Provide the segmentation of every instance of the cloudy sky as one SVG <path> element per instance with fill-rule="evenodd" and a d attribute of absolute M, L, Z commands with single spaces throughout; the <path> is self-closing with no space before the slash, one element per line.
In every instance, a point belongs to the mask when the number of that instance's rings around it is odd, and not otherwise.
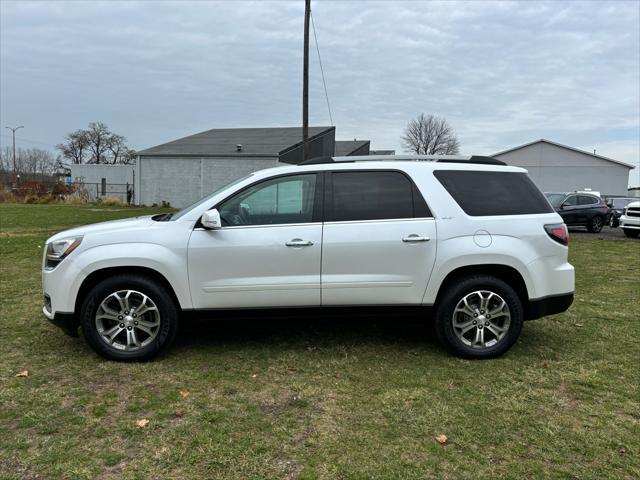
<path fill-rule="evenodd" d="M 408 120 L 423 111 L 446 117 L 459 134 L 463 153 L 489 154 L 542 137 L 638 165 L 640 154 L 640 1 L 592 2 L 435 2 L 331 1 L 315 0 L 312 7 L 338 139 L 370 138 L 374 149 L 401 149 L 400 136 Z M 64 134 L 99 119 L 128 138 L 132 148 L 140 149 L 211 128 L 262 126 L 295 126 L 301 122 L 303 1 L 256 2 L 178 1 L 45 2 L 0 0 L 0 113 L 2 125 L 25 125 L 18 133 L 18 146 L 48 148 L 60 142 Z M 310 124 L 330 125 L 316 52 L 311 50 Z M 1 145 L 10 144 L 10 131 L 2 129 Z M 640 168 L 632 173 L 631 184 L 640 184 Z"/>

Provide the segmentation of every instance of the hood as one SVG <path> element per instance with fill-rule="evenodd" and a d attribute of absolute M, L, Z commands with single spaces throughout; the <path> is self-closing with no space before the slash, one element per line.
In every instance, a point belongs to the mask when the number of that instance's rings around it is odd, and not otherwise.
<path fill-rule="evenodd" d="M 91 234 L 111 232 L 116 232 L 131 229 L 135 229 L 153 225 L 155 222 L 151 219 L 152 215 L 143 216 L 125 219 L 109 221 L 94 224 L 86 225 L 66 230 L 58 233 L 48 239 L 46 243 L 65 238 L 75 236 L 82 236 Z"/>

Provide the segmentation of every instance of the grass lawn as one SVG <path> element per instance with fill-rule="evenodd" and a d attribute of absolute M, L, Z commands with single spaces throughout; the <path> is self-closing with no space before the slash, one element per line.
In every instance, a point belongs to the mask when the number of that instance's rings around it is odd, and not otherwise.
<path fill-rule="evenodd" d="M 303 479 L 520 478 L 632 479 L 640 477 L 640 241 L 572 240 L 570 257 L 577 270 L 576 302 L 567 313 L 525 324 L 520 341 L 505 357 L 490 361 L 466 361 L 455 358 L 439 347 L 424 325 L 404 319 L 298 319 L 294 321 L 206 322 L 186 325 L 169 354 L 146 365 L 106 362 L 92 353 L 82 340 L 68 337 L 41 316 L 40 268 L 43 242 L 50 234 L 73 225 L 162 211 L 149 209 L 0 204 L 0 478 L 299 478 Z M 433 439 L 438 434 L 448 435 L 449 443 L 442 446 Z M 150 420 L 145 428 L 136 428 L 139 419 Z M 21 370 L 29 370 L 29 377 L 14 377 Z"/>

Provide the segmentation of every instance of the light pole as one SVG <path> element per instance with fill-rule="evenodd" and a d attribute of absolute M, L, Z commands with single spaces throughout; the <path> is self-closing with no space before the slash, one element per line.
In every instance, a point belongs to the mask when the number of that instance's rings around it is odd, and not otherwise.
<path fill-rule="evenodd" d="M 12 127 L 6 126 L 5 128 L 9 129 L 12 131 L 13 145 L 13 163 L 14 177 L 17 173 L 16 165 L 15 146 L 15 133 L 18 129 L 23 128 L 24 128 L 24 126 Z"/>

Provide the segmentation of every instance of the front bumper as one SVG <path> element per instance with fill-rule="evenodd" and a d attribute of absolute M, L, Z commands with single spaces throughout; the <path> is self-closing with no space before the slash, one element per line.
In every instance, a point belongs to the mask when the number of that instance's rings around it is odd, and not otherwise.
<path fill-rule="evenodd" d="M 75 313 L 57 312 L 53 314 L 47 309 L 47 305 L 45 304 L 42 309 L 43 315 L 52 323 L 63 330 L 64 333 L 73 337 L 79 337 L 78 333 L 79 323 Z"/>
<path fill-rule="evenodd" d="M 636 229 L 640 229 L 640 217 L 626 215 L 622 215 L 619 220 L 620 228 Z"/>
<path fill-rule="evenodd" d="M 529 300 L 525 313 L 525 320 L 534 320 L 546 316 L 561 313 L 567 310 L 573 302 L 574 296 L 574 292 L 564 294 L 554 295 L 541 298 Z"/>

